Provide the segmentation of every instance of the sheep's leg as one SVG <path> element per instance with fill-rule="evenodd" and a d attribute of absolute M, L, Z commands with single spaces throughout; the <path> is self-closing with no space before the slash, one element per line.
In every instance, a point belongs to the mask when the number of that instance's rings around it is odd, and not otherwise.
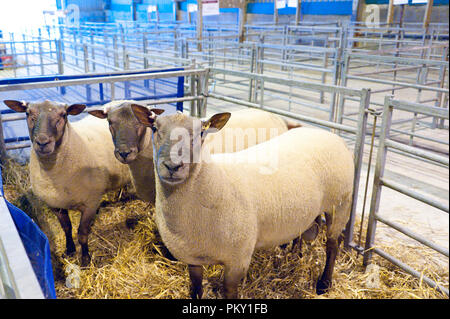
<path fill-rule="evenodd" d="M 233 265 L 229 265 L 225 264 L 224 284 L 225 296 L 226 299 L 238 299 L 238 288 L 239 284 L 242 279 L 246 274 L 250 263 L 251 255 L 250 255 L 248 260 L 244 262 L 243 257 L 240 261 L 245 263 L 239 266 Z"/>
<path fill-rule="evenodd" d="M 243 277 L 243 273 L 241 272 L 235 272 L 232 270 L 228 268 L 228 270 L 226 267 L 225 272 L 224 284 L 225 292 L 225 298 L 228 299 L 237 299 L 238 297 L 238 286 L 240 281 Z"/>
<path fill-rule="evenodd" d="M 191 282 L 190 291 L 190 295 L 192 299 L 200 299 L 202 298 L 203 290 L 202 284 L 203 274 L 203 268 L 202 266 L 194 265 L 188 265 L 189 274 Z"/>
<path fill-rule="evenodd" d="M 293 250 L 295 246 L 296 246 L 299 241 L 301 245 L 301 236 L 294 238 L 292 242 L 292 248 Z M 289 243 L 286 243 L 279 246 L 283 250 L 287 248 L 288 244 Z"/>
<path fill-rule="evenodd" d="M 343 205 L 334 209 L 336 209 L 335 213 L 331 214 L 326 212 L 325 217 L 327 229 L 326 258 L 326 262 L 323 274 L 317 283 L 316 290 L 317 294 L 322 294 L 326 292 L 332 285 L 332 276 L 336 258 L 338 253 L 339 243 L 339 237 L 341 236 L 342 230 L 345 226 L 345 221 L 347 220 L 350 213 L 350 207 L 351 203 L 349 199 L 349 201 L 343 203 Z M 334 217 L 339 216 L 339 219 Z"/>
<path fill-rule="evenodd" d="M 302 240 L 302 235 L 301 235 L 298 237 L 294 238 L 292 245 L 292 249 L 293 248 L 297 245 L 300 244 L 301 246 Z"/>
<path fill-rule="evenodd" d="M 73 240 L 72 233 L 72 226 L 68 212 L 66 209 L 55 209 L 53 210 L 58 219 L 63 230 L 65 234 L 66 240 L 66 250 L 65 255 L 69 256 L 73 255 L 76 251 L 76 248 Z"/>
<path fill-rule="evenodd" d="M 300 259 L 301 258 L 303 257 L 302 253 L 302 249 L 303 239 L 301 234 L 299 237 L 295 238 L 293 242 L 292 248 L 293 250 L 295 246 L 298 245 L 299 255 Z"/>
<path fill-rule="evenodd" d="M 317 294 L 320 295 L 326 292 L 331 287 L 332 283 L 332 276 L 336 258 L 338 250 L 338 244 L 336 239 L 332 238 L 328 238 L 326 245 L 326 263 L 323 274 L 317 283 L 316 290 Z"/>
<path fill-rule="evenodd" d="M 82 251 L 82 255 L 81 266 L 85 267 L 89 265 L 91 258 L 89 253 L 88 242 L 88 237 L 90 232 L 93 219 L 97 211 L 96 209 L 85 209 L 82 214 L 78 231 L 78 240 L 81 246 Z"/>

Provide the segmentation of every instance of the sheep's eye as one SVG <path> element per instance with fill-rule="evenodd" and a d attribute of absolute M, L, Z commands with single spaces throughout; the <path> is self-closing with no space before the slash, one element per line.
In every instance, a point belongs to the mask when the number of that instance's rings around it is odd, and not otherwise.
<path fill-rule="evenodd" d="M 33 122 L 34 122 L 36 118 L 37 117 L 27 112 L 26 115 L 27 119 L 28 119 Z"/>

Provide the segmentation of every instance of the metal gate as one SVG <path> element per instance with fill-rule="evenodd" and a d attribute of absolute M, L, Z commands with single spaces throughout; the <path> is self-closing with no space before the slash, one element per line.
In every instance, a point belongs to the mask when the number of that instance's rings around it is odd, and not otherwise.
<path fill-rule="evenodd" d="M 383 217 L 378 214 L 382 187 L 387 187 L 400 193 L 443 211 L 449 214 L 449 206 L 448 202 L 443 202 L 413 190 L 409 187 L 389 179 L 385 177 L 384 172 L 387 152 L 391 149 L 401 151 L 436 164 L 440 164 L 449 167 L 449 158 L 415 147 L 403 144 L 390 139 L 393 111 L 398 110 L 435 117 L 441 119 L 449 119 L 449 109 L 427 106 L 420 104 L 403 101 L 395 100 L 390 96 L 386 96 L 384 106 L 383 117 L 376 163 L 369 217 L 363 261 L 364 265 L 369 264 L 373 253 L 377 254 L 388 260 L 408 273 L 418 278 L 423 278 L 423 281 L 448 295 L 449 293 L 448 289 L 437 284 L 436 282 L 407 265 L 385 251 L 375 246 L 375 232 L 378 221 L 396 230 L 449 258 L 449 252 L 447 248 L 438 245 L 429 239 L 414 232 L 398 223 L 389 220 Z"/>

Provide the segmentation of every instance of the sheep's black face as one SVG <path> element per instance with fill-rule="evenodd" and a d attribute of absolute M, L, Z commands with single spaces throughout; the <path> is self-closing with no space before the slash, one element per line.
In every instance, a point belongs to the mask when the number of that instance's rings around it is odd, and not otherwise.
<path fill-rule="evenodd" d="M 75 115 L 81 113 L 86 105 L 76 104 L 69 106 L 66 104 L 48 101 L 37 103 L 31 103 L 9 100 L 3 102 L 12 109 L 18 112 L 26 112 L 26 118 L 29 131 L 29 135 L 33 145 L 33 148 L 39 157 L 46 157 L 54 153 L 60 144 L 65 131 L 67 120 L 67 115 Z"/>

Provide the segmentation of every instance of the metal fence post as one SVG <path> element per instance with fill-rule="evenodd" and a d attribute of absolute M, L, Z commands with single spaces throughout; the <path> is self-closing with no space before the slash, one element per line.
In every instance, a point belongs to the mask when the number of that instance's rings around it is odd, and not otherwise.
<path fill-rule="evenodd" d="M 195 96 L 196 92 L 196 82 L 195 77 L 196 76 L 192 75 L 190 77 L 190 92 L 191 96 Z M 190 103 L 190 116 L 195 117 L 197 117 L 198 112 L 197 112 L 195 100 L 194 102 L 193 99 Z"/>
<path fill-rule="evenodd" d="M 43 75 L 45 74 L 43 58 L 43 57 L 42 40 L 40 36 L 38 40 L 39 57 L 41 73 L 41 75 Z"/>
<path fill-rule="evenodd" d="M 130 83 L 129 81 L 125 81 L 124 84 L 124 91 L 125 99 L 129 99 L 131 98 Z M 128 70 L 130 67 L 129 54 L 128 52 L 124 52 L 124 70 Z"/>
<path fill-rule="evenodd" d="M 339 79 L 340 78 L 339 73 L 342 70 L 341 65 L 341 49 L 338 47 L 335 48 L 334 58 L 334 62 L 332 74 L 333 79 L 332 84 L 334 85 L 338 85 Z M 330 121 L 334 121 L 335 117 L 336 109 L 336 96 L 338 95 L 334 91 L 331 95 L 330 99 L 329 120 Z M 339 106 L 341 102 L 341 100 L 339 100 L 337 105 Z"/>
<path fill-rule="evenodd" d="M 147 69 L 148 67 L 148 60 L 146 56 L 147 52 L 147 33 L 144 32 L 142 35 L 142 44 L 144 56 L 143 61 L 143 65 L 144 69 Z"/>
<path fill-rule="evenodd" d="M 126 50 L 124 53 L 124 64 L 123 66 L 124 70 L 128 70 L 130 67 L 129 53 Z"/>
<path fill-rule="evenodd" d="M 95 52 L 94 43 L 95 45 L 94 39 L 94 35 L 92 30 L 90 35 L 91 45 L 91 57 L 92 71 L 94 71 L 96 70 L 95 57 Z"/>
<path fill-rule="evenodd" d="M 110 100 L 114 100 L 115 98 L 115 82 L 111 82 L 110 85 Z"/>
<path fill-rule="evenodd" d="M 89 73 L 89 69 L 88 54 L 88 49 L 86 44 L 83 44 L 83 53 L 84 67 L 84 71 L 85 73 Z"/>
<path fill-rule="evenodd" d="M 118 56 L 117 48 L 118 50 L 117 41 L 117 35 L 114 35 L 113 38 L 113 53 L 114 61 L 114 65 L 117 69 L 119 67 Z"/>
<path fill-rule="evenodd" d="M 89 68 L 88 53 L 88 49 L 86 44 L 83 44 L 83 54 L 84 66 L 84 70 L 86 74 L 89 73 Z M 87 84 L 85 85 L 86 93 L 86 97 L 87 101 L 91 101 L 92 100 L 91 93 L 91 88 L 89 84 Z"/>
<path fill-rule="evenodd" d="M 251 54 L 250 69 L 250 73 L 252 73 L 254 72 L 254 68 L 256 55 L 256 48 L 255 44 L 252 45 Z M 250 102 L 252 101 L 253 93 L 254 88 L 253 88 L 255 80 L 254 81 L 253 76 L 250 80 L 249 89 L 248 101 Z"/>
<path fill-rule="evenodd" d="M 259 59 L 259 68 L 258 72 L 261 74 L 265 73 L 264 72 L 264 63 L 261 61 L 264 60 L 264 48 L 265 36 L 263 33 L 259 38 L 259 43 L 258 47 L 260 48 Z"/>
<path fill-rule="evenodd" d="M 336 76 L 341 78 L 340 86 L 347 87 L 347 74 L 350 61 L 350 55 L 346 53 L 342 63 L 340 67 L 336 70 Z M 341 94 L 340 93 L 337 109 L 333 108 L 333 112 L 330 113 L 330 122 L 331 120 L 332 122 L 337 115 L 336 122 L 342 125 L 344 111 L 345 97 Z"/>
<path fill-rule="evenodd" d="M 381 176 L 383 175 L 386 161 L 387 148 L 385 144 L 386 138 L 389 138 L 389 133 L 392 121 L 392 115 L 393 109 L 390 104 L 392 96 L 385 96 L 384 105 L 380 135 L 373 183 L 372 194 L 368 223 L 363 261 L 363 265 L 367 266 L 370 262 L 373 253 L 371 249 L 374 243 L 376 227 L 376 220 L 375 216 L 379 208 L 382 184 L 381 181 Z"/>
<path fill-rule="evenodd" d="M 323 66 L 325 70 L 328 66 L 328 52 L 325 52 L 323 59 Z M 327 73 L 323 72 L 321 78 L 321 83 L 323 84 L 327 83 L 326 82 Z M 320 92 L 320 103 L 324 104 L 324 92 Z M 325 41 L 324 47 L 327 48 L 328 48 L 328 37 Z"/>
<path fill-rule="evenodd" d="M 443 65 L 439 67 L 439 75 L 440 83 L 437 84 L 438 87 L 443 88 L 445 87 L 445 83 L 446 77 L 445 75 L 447 71 L 447 67 Z M 442 100 L 443 94 L 442 92 L 437 92 L 435 106 L 437 107 L 441 107 Z M 442 50 L 443 52 L 440 59 L 443 61 L 448 61 L 448 47 L 446 47 Z M 438 127 L 439 118 L 435 117 L 433 119 L 432 128 L 434 128 Z M 440 123 L 439 124 L 439 128 L 442 129 L 443 127 L 442 122 Z"/>
<path fill-rule="evenodd" d="M 282 60 L 283 64 L 287 62 L 287 52 L 285 47 L 287 43 L 287 26 L 286 24 L 283 28 L 283 34 L 282 47 L 283 45 L 282 54 Z M 282 64 L 281 69 L 282 71 L 286 71 L 288 69 L 283 65 Z"/>
<path fill-rule="evenodd" d="M 5 164 L 8 157 L 4 140 L 3 130 L 2 119 L 1 112 L 0 114 L 0 164 Z"/>
<path fill-rule="evenodd" d="M 57 56 L 58 70 L 58 74 L 64 74 L 63 58 L 62 51 L 62 41 L 60 38 L 59 40 L 55 40 L 55 46 L 57 50 Z"/>
<path fill-rule="evenodd" d="M 369 107 L 370 101 L 370 89 L 362 89 L 362 93 L 360 98 L 360 102 L 358 120 L 357 132 L 356 132 L 354 152 L 354 160 L 355 168 L 352 201 L 350 216 L 346 228 L 344 232 L 345 237 L 344 240 L 344 247 L 348 248 L 353 240 L 353 228 L 355 220 L 360 178 L 361 173 L 362 161 L 364 153 L 364 149 L 366 133 L 368 113 L 367 111 Z"/>
<path fill-rule="evenodd" d="M 199 101 L 199 102 L 201 105 L 199 115 L 201 117 L 205 117 L 206 115 L 207 103 L 207 99 L 206 97 L 208 96 L 209 78 L 210 71 L 208 68 L 203 78 L 203 81 L 201 86 L 201 90 L 200 94 L 205 97 L 204 99 Z"/>

